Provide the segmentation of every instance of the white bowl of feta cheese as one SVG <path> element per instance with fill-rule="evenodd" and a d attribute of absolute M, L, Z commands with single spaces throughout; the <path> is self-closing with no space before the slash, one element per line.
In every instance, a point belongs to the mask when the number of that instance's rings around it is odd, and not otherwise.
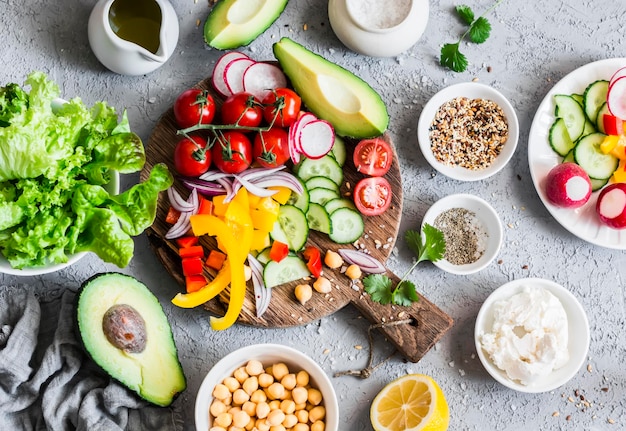
<path fill-rule="evenodd" d="M 478 355 L 484 367 L 495 380 L 510 388 L 521 392 L 534 393 L 548 392 L 561 386 L 575 376 L 582 366 L 587 356 L 590 339 L 589 325 L 585 310 L 573 294 L 564 287 L 552 281 L 538 278 L 526 278 L 509 282 L 498 288 L 486 299 L 477 316 L 475 330 L 475 342 Z"/>

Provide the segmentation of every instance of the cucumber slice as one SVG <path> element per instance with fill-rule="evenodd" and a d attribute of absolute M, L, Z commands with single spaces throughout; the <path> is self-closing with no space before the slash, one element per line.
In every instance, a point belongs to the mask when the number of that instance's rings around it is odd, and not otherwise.
<path fill-rule="evenodd" d="M 591 178 L 590 181 L 591 181 L 592 191 L 597 191 L 601 189 L 608 183 L 609 179 L 610 178 L 602 179 L 595 179 Z"/>
<path fill-rule="evenodd" d="M 335 139 L 333 147 L 331 150 L 330 154 L 337 162 L 341 167 L 345 164 L 347 153 L 345 142 L 342 138 L 335 134 Z"/>
<path fill-rule="evenodd" d="M 305 182 L 313 177 L 320 176 L 326 177 L 330 179 L 339 186 L 341 186 L 343 179 L 343 172 L 342 168 L 333 157 L 327 155 L 319 159 L 313 159 L 303 158 L 298 169 L 297 175 L 301 180 Z"/>
<path fill-rule="evenodd" d="M 256 256 L 257 261 L 263 265 L 267 264 L 271 259 L 270 256 L 271 247 L 268 247 L 264 249 Z"/>
<path fill-rule="evenodd" d="M 292 192 L 291 196 L 287 202 L 288 205 L 292 205 L 302 210 L 305 214 L 308 210 L 309 202 L 309 194 L 308 189 L 304 183 L 304 182 L 299 179 L 297 180 L 302 184 L 303 188 L 303 193 L 299 194 Z"/>
<path fill-rule="evenodd" d="M 575 144 L 567 130 L 566 124 L 563 118 L 557 118 L 552 125 L 549 131 L 548 141 L 550 145 L 555 152 L 560 155 L 565 156 L 574 148 Z"/>
<path fill-rule="evenodd" d="M 556 106 L 555 113 L 556 116 L 563 119 L 568 133 L 572 141 L 574 141 L 581 137 L 583 132 L 586 120 L 585 113 L 582 106 L 572 97 L 568 95 L 559 94 L 554 96 Z"/>
<path fill-rule="evenodd" d="M 575 163 L 574 154 L 573 148 L 564 158 L 562 162 L 562 163 L 571 162 Z"/>
<path fill-rule="evenodd" d="M 584 94 L 584 112 L 592 123 L 597 124 L 598 113 L 603 103 L 605 103 L 607 99 L 608 88 L 609 82 L 606 80 L 597 80 L 586 87 Z"/>
<path fill-rule="evenodd" d="M 312 190 L 316 188 L 323 188 L 333 190 L 339 195 L 339 186 L 330 179 L 326 177 L 317 176 L 309 179 L 305 183 L 307 189 Z"/>
<path fill-rule="evenodd" d="M 339 244 L 353 243 L 360 238 L 364 231 L 364 222 L 360 212 L 348 208 L 339 208 L 330 215 L 331 226 L 331 230 L 329 237 L 331 240 Z"/>
<path fill-rule="evenodd" d="M 598 112 L 596 122 L 596 128 L 598 132 L 605 133 L 604 122 L 604 115 L 606 114 L 610 114 L 609 107 L 608 109 L 608 105 L 605 101 L 605 103 L 603 103 Z"/>
<path fill-rule="evenodd" d="M 322 206 L 324 206 L 328 201 L 339 198 L 341 196 L 333 190 L 328 189 L 324 188 L 316 188 L 309 191 L 309 199 L 311 203 L 316 203 Z"/>
<path fill-rule="evenodd" d="M 331 224 L 329 215 L 323 206 L 317 203 L 311 202 L 309 206 L 309 209 L 306 215 L 307 220 L 309 229 L 315 230 L 322 233 L 329 234 L 331 230 Z"/>
<path fill-rule="evenodd" d="M 581 166 L 586 171 L 590 178 L 595 179 L 609 179 L 618 166 L 620 160 L 612 154 L 605 154 L 600 150 L 600 146 L 606 135 L 599 133 L 593 133 L 582 138 L 577 142 L 574 151 L 574 156 L 575 162 Z"/>
<path fill-rule="evenodd" d="M 328 214 L 332 214 L 336 210 L 340 208 L 348 208 L 356 210 L 356 206 L 351 200 L 344 198 L 338 198 L 328 201 L 324 206 Z"/>
<path fill-rule="evenodd" d="M 290 250 L 297 251 L 301 250 L 304 246 L 308 237 L 308 223 L 305 214 L 297 207 L 290 205 L 281 205 L 277 221 L 274 225 L 273 231 L 269 233 L 273 239 L 287 244 Z"/>
<path fill-rule="evenodd" d="M 281 262 L 270 261 L 266 264 L 263 273 L 264 282 L 266 288 L 271 288 L 286 283 L 302 279 L 310 276 L 311 274 L 306 265 L 299 257 L 290 255 L 279 261 Z"/>

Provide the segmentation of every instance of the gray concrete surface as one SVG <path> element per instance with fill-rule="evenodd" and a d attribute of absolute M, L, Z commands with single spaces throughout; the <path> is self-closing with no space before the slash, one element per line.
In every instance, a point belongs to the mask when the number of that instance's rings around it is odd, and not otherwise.
<path fill-rule="evenodd" d="M 272 59 L 271 43 L 286 35 L 363 77 L 382 94 L 391 114 L 390 132 L 400 154 L 405 200 L 401 231 L 419 226 L 426 209 L 439 198 L 455 192 L 473 193 L 493 203 L 505 226 L 505 240 L 497 262 L 474 276 L 456 276 L 443 273 L 430 264 L 421 264 L 412 277 L 421 292 L 455 318 L 455 327 L 418 363 L 408 363 L 396 355 L 365 381 L 350 377 L 333 378 L 341 408 L 341 431 L 369 431 L 369 407 L 372 399 L 387 382 L 410 371 L 431 374 L 443 388 L 452 412 L 450 430 L 626 430 L 625 309 L 626 258 L 624 252 L 602 248 L 583 242 L 561 227 L 543 206 L 533 186 L 528 167 L 527 139 L 534 113 L 546 93 L 563 76 L 588 62 L 626 55 L 626 13 L 621 2 L 606 0 L 564 0 L 528 3 L 505 0 L 489 17 L 493 27 L 490 39 L 483 46 L 461 44 L 471 63 L 466 72 L 458 74 L 442 69 L 437 62 L 440 45 L 457 39 L 463 27 L 451 12 L 456 2 L 449 0 L 430 0 L 430 22 L 421 40 L 407 52 L 394 58 L 377 59 L 360 56 L 345 49 L 334 35 L 328 22 L 325 0 L 292 0 L 276 24 L 243 51 L 258 59 Z M 42 70 L 60 84 L 64 98 L 79 96 L 88 104 L 104 99 L 117 108 L 127 108 L 132 127 L 147 141 L 153 126 L 181 91 L 208 76 L 219 53 L 203 44 L 201 26 L 209 10 L 207 0 L 172 0 L 179 17 L 181 34 L 177 50 L 167 64 L 152 74 L 136 77 L 118 76 L 106 70 L 93 55 L 87 41 L 86 24 L 94 0 L 21 1 L 0 0 L 0 83 L 22 82 L 30 70 Z M 522 277 L 543 277 L 565 285 L 578 297 L 588 314 L 592 333 L 589 356 L 575 378 L 557 390 L 541 394 L 518 394 L 493 381 L 480 364 L 473 341 L 474 320 L 484 299 L 500 284 Z M 193 429 L 193 403 L 203 376 L 217 360 L 234 348 L 264 340 L 298 347 L 320 363 L 329 374 L 367 364 L 367 342 L 367 323 L 351 306 L 315 323 L 291 329 L 269 330 L 237 326 L 219 334 L 210 330 L 205 311 L 176 309 L 168 302 L 178 288 L 156 259 L 143 235 L 136 240 L 136 254 L 126 271 L 148 284 L 161 300 L 171 320 L 189 386 L 177 403 L 184 410 L 187 430 Z M 518 150 L 509 165 L 495 177 L 475 183 L 460 183 L 435 174 L 417 148 L 415 128 L 421 109 L 431 96 L 446 85 L 475 79 L 499 89 L 509 98 L 517 111 L 521 130 Z M 117 269 L 90 256 L 60 273 L 36 277 L 0 276 L 0 284 L 26 285 L 35 290 L 74 289 L 93 273 Z M 401 274 L 411 265 L 411 254 L 401 238 L 389 267 Z M 386 357 L 392 348 L 383 339 L 376 339 L 375 360 Z M 591 404 L 587 407 L 567 400 L 578 390 Z M 486 9 L 492 1 L 466 2 L 478 12 Z M 126 176 L 123 185 L 137 182 L 137 176 Z"/>

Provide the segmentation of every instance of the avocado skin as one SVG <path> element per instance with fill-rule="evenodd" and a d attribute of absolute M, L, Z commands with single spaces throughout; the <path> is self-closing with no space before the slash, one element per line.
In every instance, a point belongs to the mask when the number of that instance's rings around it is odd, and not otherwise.
<path fill-rule="evenodd" d="M 365 81 L 348 70 L 311 51 L 286 36 L 273 45 L 273 52 L 281 67 L 308 110 L 318 117 L 331 123 L 338 135 L 360 139 L 369 138 L 382 135 L 388 127 L 389 118 L 386 106 L 380 95 Z"/>
<path fill-rule="evenodd" d="M 289 0 L 267 0 L 262 8 L 252 17 L 245 22 L 239 23 L 229 23 L 227 18 L 229 11 L 232 7 L 244 8 L 250 6 L 242 0 L 220 0 L 215 5 L 209 14 L 204 26 L 204 39 L 207 44 L 212 47 L 221 50 L 233 49 L 249 45 L 255 39 L 272 25 L 284 10 Z"/>
<path fill-rule="evenodd" d="M 160 406 L 169 406 L 187 386 L 186 378 L 179 360 L 177 350 L 168 320 L 158 300 L 146 286 L 131 276 L 115 272 L 98 273 L 82 283 L 76 298 L 76 327 L 84 349 L 88 355 L 100 369 L 112 378 L 136 393 L 142 398 L 151 403 Z M 145 349 L 139 353 L 124 352 L 110 343 L 102 329 L 102 319 L 109 307 L 120 304 L 130 305 L 139 312 L 145 322 L 147 341 Z"/>

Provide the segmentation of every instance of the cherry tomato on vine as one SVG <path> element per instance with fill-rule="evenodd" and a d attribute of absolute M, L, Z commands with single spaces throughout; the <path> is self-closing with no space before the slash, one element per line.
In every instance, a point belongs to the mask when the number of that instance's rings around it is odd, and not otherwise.
<path fill-rule="evenodd" d="M 263 112 L 261 103 L 256 97 L 249 93 L 241 92 L 229 96 L 224 102 L 221 109 L 222 124 L 236 124 L 240 126 L 252 127 L 256 127 L 260 125 L 263 118 Z"/>
<path fill-rule="evenodd" d="M 223 133 L 215 142 L 212 147 L 212 156 L 215 166 L 222 172 L 231 174 L 240 173 L 249 167 L 252 161 L 252 146 L 250 141 L 246 135 L 236 130 L 231 130 Z"/>
<path fill-rule="evenodd" d="M 186 128 L 200 124 L 210 124 L 215 116 L 216 110 L 216 106 L 213 98 L 206 90 L 196 89 L 188 89 L 179 95 L 174 103 L 173 108 L 174 115 L 177 123 L 180 128 Z"/>
<path fill-rule="evenodd" d="M 206 172 L 209 168 L 211 164 L 211 153 L 207 148 L 207 141 L 203 138 L 199 136 L 189 136 L 178 141 L 174 151 L 174 164 L 175 168 L 180 175 L 196 177 Z"/>
<path fill-rule="evenodd" d="M 391 166 L 393 158 L 393 151 L 389 143 L 381 138 L 374 138 L 360 141 L 355 148 L 353 155 L 354 164 L 357 171 L 363 174 L 373 176 L 383 176 L 388 172 Z"/>
<path fill-rule="evenodd" d="M 359 181 L 354 188 L 354 202 L 357 208 L 363 215 L 370 216 L 378 215 L 384 213 L 390 206 L 392 198 L 392 191 L 390 183 L 384 177 L 368 177 Z"/>
<path fill-rule="evenodd" d="M 301 106 L 301 98 L 296 92 L 288 88 L 277 88 L 268 94 L 262 101 L 265 106 L 263 110 L 265 121 L 272 125 L 275 115 L 276 117 L 274 124 L 283 127 L 289 127 L 298 117 Z"/>
<path fill-rule="evenodd" d="M 271 168 L 284 165 L 290 157 L 289 151 L 288 134 L 286 130 L 278 127 L 274 127 L 269 130 L 259 132 L 255 135 L 253 145 L 253 154 L 254 160 L 264 167 Z"/>

